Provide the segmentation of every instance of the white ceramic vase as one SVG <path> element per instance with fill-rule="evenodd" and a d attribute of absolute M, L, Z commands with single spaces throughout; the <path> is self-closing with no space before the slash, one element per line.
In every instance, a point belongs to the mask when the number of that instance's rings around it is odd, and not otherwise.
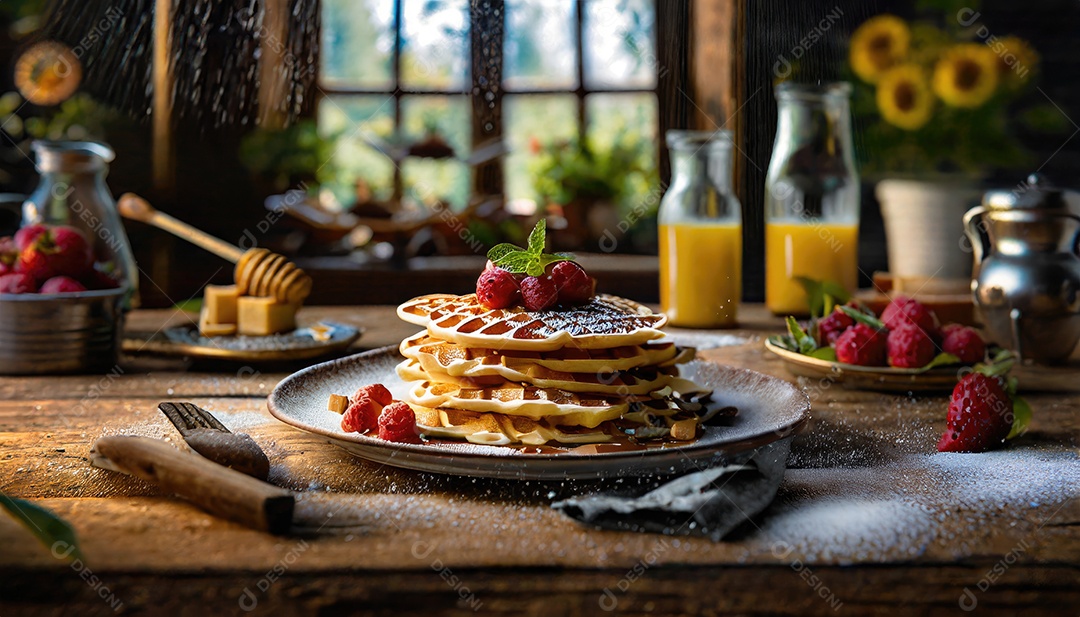
<path fill-rule="evenodd" d="M 964 231 L 963 216 L 971 208 L 978 205 L 982 193 L 975 182 L 963 180 L 951 181 L 937 181 L 889 179 L 878 182 L 876 192 L 885 225 L 890 273 L 897 277 L 956 279 L 971 278 L 973 256 Z"/>

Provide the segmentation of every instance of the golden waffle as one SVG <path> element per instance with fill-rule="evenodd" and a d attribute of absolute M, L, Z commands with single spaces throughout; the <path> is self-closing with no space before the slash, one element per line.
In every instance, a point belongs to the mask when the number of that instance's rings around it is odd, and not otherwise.
<path fill-rule="evenodd" d="M 600 443 L 610 441 L 613 436 L 606 431 L 601 429 L 562 428 L 552 426 L 544 422 L 522 417 L 515 417 L 494 413 L 482 413 L 452 409 L 436 409 L 414 406 L 419 429 L 425 436 L 430 437 L 466 440 L 471 443 L 489 445 L 540 445 L 550 442 L 569 444 Z"/>
<path fill-rule="evenodd" d="M 466 347 L 432 337 L 425 331 L 401 341 L 399 350 L 405 357 L 419 360 L 425 366 L 438 366 L 451 375 L 464 375 L 476 365 L 502 364 L 520 370 L 527 365 L 539 366 L 551 370 L 572 373 L 587 373 L 621 371 L 643 366 L 666 366 L 687 361 L 693 358 L 693 349 L 678 348 L 672 342 L 661 342 L 604 349 L 582 349 L 571 347 L 545 352 L 532 352 L 509 350 L 500 350 Z"/>
<path fill-rule="evenodd" d="M 477 300 L 475 294 L 461 296 L 442 294 L 433 294 L 412 299 L 397 308 L 398 316 L 405 321 L 426 327 L 431 336 L 465 346 L 502 350 L 551 351 L 565 347 L 587 349 L 608 348 L 643 344 L 663 336 L 659 328 L 666 324 L 666 317 L 654 313 L 643 305 L 616 296 L 598 295 L 586 305 L 567 310 L 529 311 L 519 307 L 491 310 L 485 308 Z"/>
<path fill-rule="evenodd" d="M 286 258 L 261 248 L 247 250 L 235 265 L 234 278 L 239 294 L 262 297 L 274 297 L 278 301 L 284 303 L 300 303 L 310 294 L 312 282 L 309 276 Z"/>
<path fill-rule="evenodd" d="M 531 385 L 539 388 L 558 389 L 575 393 L 607 394 L 620 396 L 633 395 L 644 395 L 661 389 L 673 383 L 678 377 L 678 370 L 673 367 L 658 369 L 649 367 L 627 371 L 604 373 L 571 373 L 559 372 L 533 365 L 526 367 L 524 371 L 500 364 L 488 365 L 479 364 L 458 375 L 452 375 L 446 372 L 438 365 L 428 366 L 423 360 L 407 359 L 396 367 L 398 375 L 405 381 L 429 381 L 447 383 L 469 388 L 500 386 L 506 382 Z"/>
<path fill-rule="evenodd" d="M 597 395 L 576 394 L 553 388 L 539 388 L 506 382 L 501 385 L 475 388 L 430 381 L 413 382 L 406 398 L 408 402 L 425 407 L 455 409 L 479 412 L 494 412 L 539 420 L 546 419 L 550 425 L 595 427 L 604 421 L 620 417 L 629 407 L 628 402 L 618 397 L 605 397 Z"/>

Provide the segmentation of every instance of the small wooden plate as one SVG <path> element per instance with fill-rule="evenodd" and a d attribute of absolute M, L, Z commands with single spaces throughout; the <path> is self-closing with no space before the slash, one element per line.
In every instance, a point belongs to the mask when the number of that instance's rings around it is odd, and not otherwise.
<path fill-rule="evenodd" d="M 842 384 L 845 388 L 891 392 L 948 392 L 952 390 L 959 379 L 963 365 L 948 366 L 927 370 L 861 366 L 828 361 L 811 357 L 785 349 L 766 341 L 765 348 L 780 357 L 784 362 L 787 369 L 794 375 L 815 379 L 820 379 Z"/>
<path fill-rule="evenodd" d="M 199 335 L 197 326 L 190 324 L 166 329 L 148 336 L 141 336 L 137 333 L 126 333 L 121 347 L 125 353 L 138 354 L 142 353 L 203 359 L 213 359 L 243 362 L 271 362 L 305 360 L 320 357 L 345 350 L 361 336 L 362 331 L 356 327 L 328 322 L 320 322 L 301 327 L 291 332 L 261 337 L 239 336 L 204 337 Z M 312 328 L 326 327 L 325 339 L 313 336 Z"/>

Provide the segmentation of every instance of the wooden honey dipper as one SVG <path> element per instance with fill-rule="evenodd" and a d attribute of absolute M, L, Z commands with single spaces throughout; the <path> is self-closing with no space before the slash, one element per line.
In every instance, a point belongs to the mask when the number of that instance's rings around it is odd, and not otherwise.
<path fill-rule="evenodd" d="M 235 264 L 234 278 L 239 294 L 262 297 L 274 297 L 277 301 L 285 303 L 300 303 L 309 295 L 312 284 L 311 278 L 287 258 L 263 248 L 253 248 L 245 251 L 157 210 L 144 199 L 132 193 L 126 193 L 120 197 L 117 206 L 122 216 L 148 224 L 171 233 L 213 253 Z"/>

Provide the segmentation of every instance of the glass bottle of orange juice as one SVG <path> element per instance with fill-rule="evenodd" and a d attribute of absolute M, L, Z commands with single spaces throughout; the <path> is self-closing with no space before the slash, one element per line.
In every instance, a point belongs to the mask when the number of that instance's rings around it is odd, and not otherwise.
<path fill-rule="evenodd" d="M 671 130 L 666 135 L 672 166 L 672 181 L 661 202 L 658 216 L 660 271 L 660 297 L 662 310 L 673 325 L 697 328 L 735 327 L 741 292 L 742 244 L 741 205 L 732 189 L 732 132 L 724 130 L 709 132 Z"/>
<path fill-rule="evenodd" d="M 854 162 L 849 104 L 851 88 L 847 83 L 808 85 L 786 82 L 777 86 L 775 93 L 778 104 L 778 122 L 775 143 L 766 181 L 765 202 L 766 304 L 774 314 L 806 315 L 808 311 L 807 295 L 798 277 L 835 282 L 851 292 L 857 287 L 858 234 L 860 197 L 859 179 Z"/>

